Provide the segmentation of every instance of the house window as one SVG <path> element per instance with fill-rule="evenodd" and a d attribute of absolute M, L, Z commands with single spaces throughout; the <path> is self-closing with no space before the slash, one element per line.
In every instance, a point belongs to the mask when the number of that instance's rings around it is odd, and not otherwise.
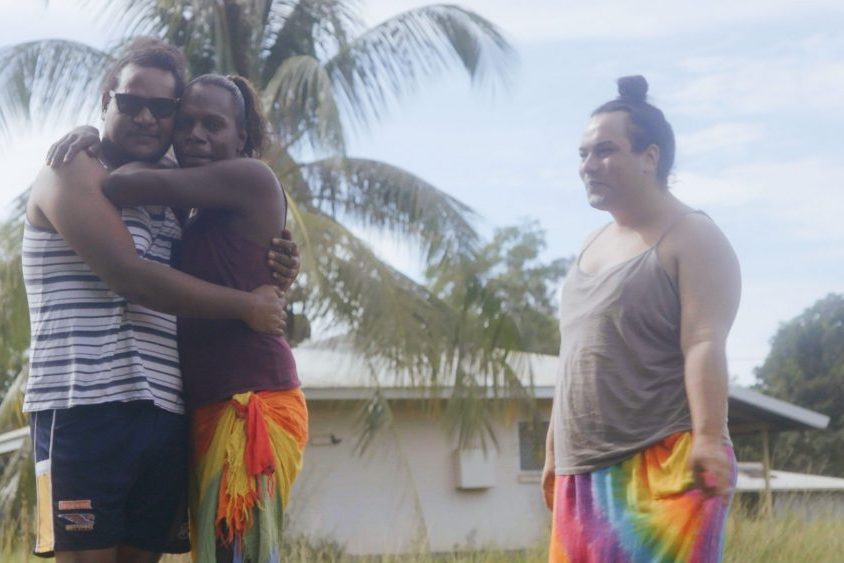
<path fill-rule="evenodd" d="M 545 444 L 548 425 L 548 421 L 541 421 L 537 422 L 519 422 L 518 426 L 519 438 L 520 471 L 541 471 L 543 467 L 545 459 Z"/>

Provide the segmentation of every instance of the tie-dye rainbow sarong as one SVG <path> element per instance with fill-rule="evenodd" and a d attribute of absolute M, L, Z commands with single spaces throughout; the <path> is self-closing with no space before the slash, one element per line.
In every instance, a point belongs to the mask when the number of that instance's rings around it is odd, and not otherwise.
<path fill-rule="evenodd" d="M 579 563 L 674 562 L 707 563 L 720 561 L 723 549 L 724 529 L 730 505 L 721 498 L 705 496 L 694 484 L 688 461 L 691 445 L 691 433 L 685 432 L 671 435 L 621 463 L 585 474 L 556 476 L 553 517 L 549 560 L 553 563 Z M 733 465 L 731 487 L 735 485 L 736 471 L 733 449 L 725 445 Z"/>
<path fill-rule="evenodd" d="M 193 454 L 192 458 L 190 492 L 192 556 L 195 562 L 215 563 L 217 544 L 233 550 L 235 562 L 244 561 L 266 563 L 279 561 L 284 508 L 288 501 L 291 487 L 301 467 L 303 450 L 307 440 L 308 414 L 303 393 L 298 388 L 293 390 L 248 392 L 235 395 L 231 400 L 199 408 L 192 414 L 191 423 Z"/>

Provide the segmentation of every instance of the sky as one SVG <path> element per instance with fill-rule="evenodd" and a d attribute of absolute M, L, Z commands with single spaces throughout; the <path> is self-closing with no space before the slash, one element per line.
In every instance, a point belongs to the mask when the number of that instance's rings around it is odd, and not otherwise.
<path fill-rule="evenodd" d="M 693 2 L 682 0 L 594 0 L 590 3 L 542 0 L 466 0 L 458 3 L 497 24 L 518 52 L 509 81 L 502 89 L 474 85 L 457 71 L 430 81 L 400 102 L 378 125 L 351 138 L 349 154 L 380 160 L 403 167 L 471 206 L 479 214 L 478 229 L 488 236 L 495 228 L 537 220 L 548 236 L 544 259 L 575 255 L 587 234 L 610 220 L 609 215 L 589 208 L 577 173 L 579 140 L 592 109 L 615 96 L 615 78 L 640 73 L 649 79 L 651 100 L 665 112 L 677 135 L 677 159 L 670 187 L 680 199 L 707 212 L 725 232 L 739 256 L 743 274 L 743 298 L 728 346 L 729 371 L 736 382 L 747 385 L 754 383 L 753 369 L 764 361 L 777 328 L 829 293 L 844 291 L 844 163 L 842 159 L 844 116 L 844 3 L 839 0 L 745 0 Z M 72 1 L 0 1 L 0 45 L 51 37 L 74 39 L 101 47 L 115 34 Z M 48 123 L 29 129 L 12 143 L 0 143 L 0 167 L 5 178 L 0 188 L 0 210 L 29 184 L 52 141 L 75 123 Z M 377 233 L 360 231 L 384 258 L 411 275 L 418 276 L 421 261 L 412 249 Z M 360 3 L 368 23 L 374 25 L 401 12 L 427 3 L 413 0 L 375 0 Z"/>

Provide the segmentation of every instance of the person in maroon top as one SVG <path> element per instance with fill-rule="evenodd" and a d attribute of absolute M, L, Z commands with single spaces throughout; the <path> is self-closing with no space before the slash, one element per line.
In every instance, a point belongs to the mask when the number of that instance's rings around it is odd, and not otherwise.
<path fill-rule="evenodd" d="M 235 556 L 252 561 L 271 561 L 279 558 L 282 512 L 293 480 L 301 467 L 302 451 L 307 438 L 307 412 L 290 347 L 283 337 L 257 333 L 241 322 L 179 319 L 179 351 L 192 428 L 191 515 L 192 546 L 199 562 Z M 247 291 L 272 281 L 266 262 L 267 242 L 284 228 L 287 209 L 285 193 L 271 168 L 258 159 L 268 140 L 268 127 L 255 92 L 246 79 L 237 76 L 203 75 L 193 80 L 185 89 L 176 119 L 172 145 L 181 168 L 169 170 L 133 162 L 117 169 L 103 181 L 103 192 L 116 206 L 157 205 L 197 209 L 185 227 L 180 269 L 203 280 Z"/>

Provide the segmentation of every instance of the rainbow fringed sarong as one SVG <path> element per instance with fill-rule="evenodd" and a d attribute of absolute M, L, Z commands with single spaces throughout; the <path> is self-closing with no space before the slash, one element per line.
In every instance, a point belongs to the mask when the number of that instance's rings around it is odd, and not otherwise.
<path fill-rule="evenodd" d="M 553 517 L 549 560 L 553 563 L 579 563 L 674 562 L 707 563 L 720 561 L 723 549 L 724 527 L 729 506 L 722 498 L 706 497 L 694 484 L 688 461 L 691 445 L 691 433 L 685 432 L 669 436 L 621 463 L 585 474 L 556 476 Z M 734 487 L 736 477 L 735 460 L 732 448 L 726 446 L 733 464 L 732 483 Z"/>
<path fill-rule="evenodd" d="M 235 395 L 231 400 L 199 408 L 191 415 L 193 451 L 190 488 L 191 534 L 194 562 L 215 563 L 217 544 L 233 549 L 235 562 L 245 560 L 257 563 L 279 562 L 284 507 L 287 503 L 291 486 L 301 468 L 303 451 L 307 438 L 308 415 L 304 396 L 300 389 L 279 391 L 248 392 Z"/>

